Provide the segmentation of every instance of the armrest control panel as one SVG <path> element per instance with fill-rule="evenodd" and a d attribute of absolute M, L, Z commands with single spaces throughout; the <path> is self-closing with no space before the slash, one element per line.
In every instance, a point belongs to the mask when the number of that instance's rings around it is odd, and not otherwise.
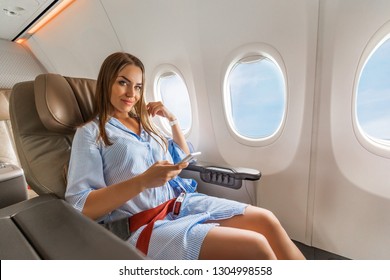
<path fill-rule="evenodd" d="M 246 180 L 255 181 L 260 179 L 261 173 L 257 170 L 245 168 L 218 167 L 197 162 L 189 165 L 186 170 L 196 171 L 200 173 L 201 180 L 205 182 L 222 186 L 234 189 L 238 189 L 241 188 L 242 180 Z"/>

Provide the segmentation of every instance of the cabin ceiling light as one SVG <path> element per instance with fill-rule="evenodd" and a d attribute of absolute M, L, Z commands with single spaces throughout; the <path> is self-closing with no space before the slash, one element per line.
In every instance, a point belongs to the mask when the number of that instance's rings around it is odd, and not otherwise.
<path fill-rule="evenodd" d="M 24 30 L 13 40 L 17 43 L 22 43 L 25 41 L 41 28 L 58 15 L 64 10 L 71 4 L 76 0 L 63 0 L 61 1 L 53 1 L 52 5 L 49 6 L 47 10 L 46 10 L 41 14 Z"/>

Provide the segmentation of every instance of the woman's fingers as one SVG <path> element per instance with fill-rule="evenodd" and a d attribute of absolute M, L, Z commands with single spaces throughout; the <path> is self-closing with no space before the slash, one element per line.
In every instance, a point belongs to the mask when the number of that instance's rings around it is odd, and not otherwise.
<path fill-rule="evenodd" d="M 158 102 L 151 102 L 147 104 L 147 107 L 149 115 L 153 117 L 157 115 L 164 117 L 169 119 L 174 117 L 164 105 L 161 101 L 156 101 Z"/>
<path fill-rule="evenodd" d="M 142 174 L 145 176 L 147 187 L 156 187 L 164 185 L 167 182 L 175 177 L 180 173 L 182 169 L 188 166 L 188 163 L 184 163 L 178 164 L 175 165 L 167 161 L 159 161 L 154 164 L 147 170 Z"/>

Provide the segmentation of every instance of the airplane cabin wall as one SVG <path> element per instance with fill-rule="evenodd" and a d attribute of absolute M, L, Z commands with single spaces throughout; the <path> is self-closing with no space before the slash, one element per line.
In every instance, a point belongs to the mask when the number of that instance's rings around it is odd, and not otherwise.
<path fill-rule="evenodd" d="M 13 43 L 5 40 L 0 40 L 0 88 L 7 89 L 11 89 L 15 84 L 19 82 L 33 80 L 38 75 L 47 71 L 44 68 L 28 49 L 18 44 Z"/>
<path fill-rule="evenodd" d="M 98 74 L 99 68 L 105 57 L 109 54 L 122 49 L 117 37 L 110 23 L 105 11 L 99 1 L 76 1 L 29 38 L 27 42 L 29 47 L 46 68 L 49 72 L 56 73 L 66 76 L 92 78 L 96 79 Z"/>
<path fill-rule="evenodd" d="M 257 197 L 258 205 L 273 211 L 294 240 L 306 243 L 306 223 L 310 156 L 312 110 L 317 34 L 318 1 L 261 1 L 247 1 L 244 6 L 241 1 L 230 1 L 226 4 L 222 1 L 213 1 L 205 11 L 201 23 L 201 37 L 204 68 L 215 136 L 219 153 L 227 163 L 233 166 L 242 166 L 259 169 L 263 175 L 257 186 L 258 193 Z M 250 145 L 238 142 L 228 129 L 223 106 L 223 78 L 232 59 L 239 55 L 257 48 L 266 52 L 270 49 L 279 54 L 286 70 L 287 86 L 287 110 L 286 121 L 281 134 L 274 142 L 268 145 Z M 220 7 L 228 5 L 222 11 Z"/>
<path fill-rule="evenodd" d="M 389 159 L 372 154 L 361 146 L 354 135 L 351 122 L 352 94 L 357 65 L 368 40 L 390 17 L 388 1 L 354 0 L 323 1 L 319 0 L 276 1 L 272 0 L 213 0 L 173 0 L 169 1 L 155 0 L 130 1 L 120 0 L 101 0 L 97 1 L 76 1 L 63 12 L 28 40 L 27 45 L 49 71 L 65 75 L 96 78 L 103 59 L 112 52 L 122 50 L 135 54 L 145 63 L 147 74 L 147 100 L 155 99 L 152 92 L 154 75 L 162 65 L 174 65 L 181 73 L 188 88 L 193 108 L 193 126 L 187 137 L 202 154 L 201 160 L 211 162 L 258 169 L 264 174 L 256 185 L 258 205 L 273 210 L 294 240 L 351 258 L 389 258 L 389 220 L 382 214 L 390 211 L 388 180 Z M 281 135 L 269 144 L 249 145 L 236 140 L 227 127 L 223 105 L 223 79 L 230 62 L 238 55 L 254 48 L 263 48 L 279 55 L 285 71 L 287 86 L 287 114 Z"/>
<path fill-rule="evenodd" d="M 321 1 L 319 54 L 317 86 L 318 129 L 317 140 L 314 149 L 317 153 L 312 157 L 316 167 L 312 175 L 315 192 L 313 219 L 313 246 L 321 248 L 354 259 L 390 259 L 390 189 L 390 153 L 385 156 L 376 154 L 368 150 L 359 142 L 353 127 L 353 97 L 358 73 L 357 69 L 367 46 L 377 33 L 387 27 L 386 32 L 381 35 L 390 33 L 390 1 L 341 0 L 343 1 Z"/>

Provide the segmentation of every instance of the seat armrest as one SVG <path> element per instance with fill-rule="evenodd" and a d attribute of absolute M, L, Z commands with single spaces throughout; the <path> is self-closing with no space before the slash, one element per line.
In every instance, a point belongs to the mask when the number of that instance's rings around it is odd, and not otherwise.
<path fill-rule="evenodd" d="M 27 199 L 27 185 L 25 179 L 24 174 L 22 169 L 14 165 L 9 163 L 5 163 L 0 161 L 0 209 Z"/>
<path fill-rule="evenodd" d="M 47 201 L 59 199 L 53 194 L 45 194 L 43 195 L 37 196 L 31 199 L 29 199 L 16 203 L 4 208 L 0 209 L 0 218 L 11 217 L 22 211 L 29 211 L 30 208 L 33 208 L 42 203 L 46 203 Z"/>
<path fill-rule="evenodd" d="M 44 195 L 1 209 L 0 210 L 0 224 L 4 232 L 0 237 L 0 245 L 7 250 L 0 250 L 0 259 L 42 259 L 67 260 L 128 259 L 145 259 L 140 253 L 128 243 L 120 239 L 94 221 L 81 214 L 66 202 L 51 195 Z"/>
<path fill-rule="evenodd" d="M 240 189 L 243 180 L 256 181 L 261 178 L 261 172 L 257 170 L 253 169 L 246 168 L 240 167 L 222 166 L 218 166 L 204 162 L 196 162 L 189 164 L 185 170 L 194 172 L 198 172 L 201 180 L 207 183 L 210 183 L 234 189 Z"/>
<path fill-rule="evenodd" d="M 46 202 L 39 205 L 28 211 L 19 212 L 12 218 L 43 259 L 70 260 L 84 259 L 85 260 L 110 259 L 143 259 L 141 255 L 137 251 L 124 241 L 121 240 L 95 222 L 84 216 L 63 200 L 59 199 Z"/>

